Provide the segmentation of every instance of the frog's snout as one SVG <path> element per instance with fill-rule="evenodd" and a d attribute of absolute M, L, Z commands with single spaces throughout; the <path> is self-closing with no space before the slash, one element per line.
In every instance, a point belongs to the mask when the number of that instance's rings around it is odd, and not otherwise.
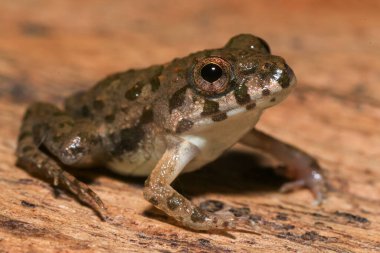
<path fill-rule="evenodd" d="M 282 88 L 287 88 L 296 84 L 296 79 L 295 75 L 293 71 L 289 66 L 290 65 L 285 64 L 285 70 L 282 78 L 279 79 L 279 84 L 280 84 Z"/>

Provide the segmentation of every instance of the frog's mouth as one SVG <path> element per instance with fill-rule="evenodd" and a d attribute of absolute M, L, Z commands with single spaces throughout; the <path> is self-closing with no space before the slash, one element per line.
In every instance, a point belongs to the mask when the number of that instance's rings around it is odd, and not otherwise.
<path fill-rule="evenodd" d="M 209 114 L 206 116 L 201 114 L 201 116 L 193 120 L 194 126 L 205 126 L 213 124 L 227 120 L 243 114 L 247 114 L 247 118 L 244 120 L 249 120 L 249 117 L 253 117 L 251 115 L 257 114 L 261 114 L 264 109 L 270 106 L 277 104 L 279 99 L 273 100 L 272 105 L 268 105 L 262 106 L 267 103 L 261 98 L 253 100 L 249 102 L 235 107 Z"/>
<path fill-rule="evenodd" d="M 259 113 L 261 112 L 260 108 L 255 110 L 256 106 L 256 101 L 252 101 L 244 105 L 229 109 L 220 111 L 210 114 L 206 116 L 201 114 L 201 116 L 194 120 L 193 119 L 194 127 L 203 127 L 227 120 L 236 116 L 239 115 L 246 113 L 250 111 L 253 112 Z M 247 115 L 247 117 L 251 117 L 249 116 Z"/>

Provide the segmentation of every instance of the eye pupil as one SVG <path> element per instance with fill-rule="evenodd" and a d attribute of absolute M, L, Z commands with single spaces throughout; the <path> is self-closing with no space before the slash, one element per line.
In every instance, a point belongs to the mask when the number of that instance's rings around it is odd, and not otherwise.
<path fill-rule="evenodd" d="M 204 80 L 211 83 L 217 81 L 223 74 L 222 68 L 216 64 L 210 63 L 208 64 L 206 64 L 201 70 L 201 75 Z"/>

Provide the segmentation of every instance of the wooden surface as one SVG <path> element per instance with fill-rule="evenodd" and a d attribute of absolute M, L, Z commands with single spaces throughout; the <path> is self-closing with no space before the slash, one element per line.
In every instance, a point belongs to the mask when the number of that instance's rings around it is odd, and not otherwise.
<path fill-rule="evenodd" d="M 378 1 L 207 1 L 97 1 L 1 0 L 0 6 L 0 247 L 1 252 L 380 252 L 380 32 L 380 7 Z M 268 40 L 274 54 L 283 56 L 296 73 L 299 83 L 294 93 L 283 103 L 266 111 L 257 127 L 272 135 L 298 146 L 317 157 L 324 167 L 331 186 L 329 197 L 321 207 L 313 206 L 310 193 L 304 190 L 289 194 L 280 194 L 277 190 L 284 181 L 265 168 L 270 166 L 260 157 L 253 157 L 237 152 L 227 155 L 204 170 L 183 176 L 176 181 L 176 188 L 197 203 L 209 200 L 220 200 L 229 208 L 249 207 L 252 216 L 257 222 L 256 234 L 237 232 L 222 234 L 197 233 L 181 228 L 159 211 L 152 208 L 142 197 L 142 180 L 116 176 L 100 170 L 81 176 L 102 198 L 116 219 L 114 224 L 102 223 L 93 212 L 64 193 L 54 196 L 52 187 L 16 167 L 14 154 L 21 117 L 27 105 L 32 101 L 41 100 L 60 103 L 65 95 L 89 87 L 97 80 L 115 71 L 167 62 L 196 50 L 221 46 L 232 36 L 242 32 L 256 34 Z"/>

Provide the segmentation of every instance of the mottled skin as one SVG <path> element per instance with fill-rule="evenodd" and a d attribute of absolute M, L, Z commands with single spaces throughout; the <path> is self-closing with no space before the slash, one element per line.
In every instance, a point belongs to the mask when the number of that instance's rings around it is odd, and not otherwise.
<path fill-rule="evenodd" d="M 183 58 L 178 58 L 167 64 L 154 66 L 139 70 L 130 70 L 112 75 L 101 81 L 88 91 L 76 94 L 66 100 L 64 111 L 48 103 L 36 103 L 30 106 L 25 114 L 21 128 L 17 152 L 19 166 L 32 173 L 38 174 L 52 181 L 54 185 L 68 189 L 82 201 L 96 210 L 103 218 L 107 218 L 107 211 L 99 197 L 85 184 L 80 182 L 63 169 L 63 164 L 70 167 L 93 166 L 104 166 L 123 174 L 149 176 L 145 183 L 144 196 L 148 201 L 180 222 L 185 226 L 196 230 L 233 229 L 243 225 L 239 219 L 228 216 L 220 216 L 202 211 L 170 186 L 173 181 L 181 172 L 194 170 L 215 159 L 224 151 L 240 140 L 242 144 L 267 152 L 284 163 L 283 174 L 294 181 L 285 185 L 282 190 L 289 190 L 300 187 L 309 187 L 319 200 L 323 198 L 324 181 L 317 162 L 307 154 L 296 148 L 278 141 L 254 128 L 263 110 L 280 102 L 289 94 L 296 82 L 293 72 L 281 57 L 271 55 L 268 45 L 260 38 L 245 34 L 233 37 L 224 48 L 197 52 Z"/>

